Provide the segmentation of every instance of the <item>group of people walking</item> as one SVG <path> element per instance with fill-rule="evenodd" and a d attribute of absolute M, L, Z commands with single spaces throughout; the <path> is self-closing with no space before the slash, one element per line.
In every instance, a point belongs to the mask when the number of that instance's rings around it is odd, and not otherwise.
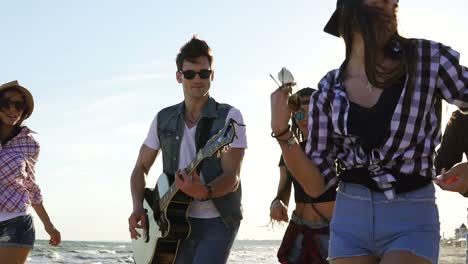
<path fill-rule="evenodd" d="M 431 40 L 405 38 L 398 33 L 397 20 L 398 0 L 338 0 L 335 10 L 324 29 L 327 34 L 344 39 L 345 45 L 345 58 L 339 67 L 326 73 L 315 88 L 304 88 L 298 92 L 301 108 L 293 111 L 288 103 L 293 83 L 284 83 L 271 94 L 271 135 L 281 149 L 278 190 L 269 208 L 272 220 L 289 222 L 277 255 L 279 263 L 330 263 L 337 264 L 438 263 L 440 230 L 434 183 L 446 190 L 468 195 L 468 162 L 461 162 L 462 153 L 468 154 L 467 142 L 468 120 L 461 112 L 468 112 L 468 68 L 459 64 L 459 54 L 448 46 Z M 194 36 L 180 50 L 176 58 L 176 80 L 182 86 L 184 99 L 181 103 L 166 107 L 158 112 L 141 147 L 131 178 L 131 187 L 133 210 L 128 220 L 130 236 L 137 240 L 141 235 L 136 229 L 146 227 L 146 212 L 143 206 L 146 183 L 145 178 L 158 155 L 162 151 L 163 169 L 181 191 L 192 198 L 188 213 L 191 229 L 190 236 L 179 245 L 175 264 L 215 264 L 226 263 L 242 219 L 240 171 L 247 143 L 245 125 L 237 127 L 237 136 L 227 150 L 206 160 L 189 175 L 185 169 L 207 139 L 215 134 L 231 120 L 244 125 L 243 113 L 233 106 L 215 101 L 210 95 L 211 84 L 214 79 L 213 57 L 209 44 Z M 0 86 L 0 162 L 0 263 L 24 263 L 34 243 L 34 228 L 28 207 L 35 209 L 54 245 L 60 244 L 60 234 L 51 222 L 43 205 L 39 186 L 35 182 L 34 168 L 39 152 L 39 145 L 34 136 L 34 132 L 21 123 L 32 114 L 34 106 L 32 95 L 15 81 Z M 458 107 L 448 124 L 440 147 L 442 100 Z M 295 206 L 292 215 L 287 215 L 293 185 Z"/>

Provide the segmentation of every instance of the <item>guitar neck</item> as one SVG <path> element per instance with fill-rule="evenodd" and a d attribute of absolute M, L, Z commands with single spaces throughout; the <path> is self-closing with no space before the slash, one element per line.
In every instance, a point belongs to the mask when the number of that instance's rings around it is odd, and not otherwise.
<path fill-rule="evenodd" d="M 204 157 L 201 151 L 199 151 L 196 156 L 184 170 L 189 175 L 193 173 L 193 172 L 197 167 L 206 157 Z"/>
<path fill-rule="evenodd" d="M 179 190 L 179 188 L 175 182 L 175 178 L 174 181 L 171 185 L 166 193 L 161 197 L 159 201 L 160 207 L 161 209 L 165 208 L 165 207 L 172 198 Z M 189 175 L 194 171 L 204 158 L 201 152 L 202 151 L 199 151 L 196 156 L 189 164 L 184 170 L 187 175 Z M 173 177 L 177 177 L 176 175 Z"/>

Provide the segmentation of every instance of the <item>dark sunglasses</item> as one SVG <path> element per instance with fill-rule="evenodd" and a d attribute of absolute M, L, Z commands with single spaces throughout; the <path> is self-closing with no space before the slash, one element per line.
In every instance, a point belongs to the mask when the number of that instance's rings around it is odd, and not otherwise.
<path fill-rule="evenodd" d="M 306 117 L 304 110 L 303 111 L 302 109 L 298 111 L 293 114 L 293 118 L 298 122 L 299 122 L 305 119 Z"/>
<path fill-rule="evenodd" d="M 9 108 L 13 105 L 17 111 L 19 111 L 24 110 L 26 105 L 24 101 L 12 101 L 8 99 L 1 99 L 0 102 L 0 109 L 4 110 L 11 109 Z"/>
<path fill-rule="evenodd" d="M 183 74 L 184 78 L 190 80 L 194 79 L 197 74 L 198 74 L 201 79 L 207 79 L 211 76 L 212 70 L 203 69 L 198 72 L 192 71 L 194 70 L 178 71 L 181 72 Z"/>

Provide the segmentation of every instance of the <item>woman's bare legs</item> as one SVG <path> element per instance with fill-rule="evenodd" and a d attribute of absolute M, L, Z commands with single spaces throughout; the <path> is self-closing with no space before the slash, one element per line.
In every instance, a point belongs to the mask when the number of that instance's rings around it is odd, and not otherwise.
<path fill-rule="evenodd" d="M 0 263 L 17 264 L 22 264 L 26 263 L 27 258 L 32 250 L 31 248 L 13 247 L 0 247 Z"/>

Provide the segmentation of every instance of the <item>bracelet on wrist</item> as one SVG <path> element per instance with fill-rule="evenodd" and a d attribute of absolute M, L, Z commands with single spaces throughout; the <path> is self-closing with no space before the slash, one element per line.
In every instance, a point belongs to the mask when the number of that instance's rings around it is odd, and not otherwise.
<path fill-rule="evenodd" d="M 275 133 L 273 130 L 271 133 L 271 137 L 276 138 L 277 138 L 285 134 L 289 131 L 290 131 L 290 127 L 292 126 L 288 125 L 288 127 L 283 131 L 279 133 Z"/>
<path fill-rule="evenodd" d="M 286 133 L 280 136 L 276 137 L 276 140 L 279 141 L 287 143 L 287 140 L 292 136 L 293 132 L 291 130 Z M 291 134 L 288 134 L 289 133 Z"/>
<path fill-rule="evenodd" d="M 281 145 L 287 145 L 287 148 L 290 149 L 291 149 L 292 145 L 296 144 L 297 143 L 297 139 L 294 133 L 291 132 L 291 133 L 288 139 L 286 140 L 281 139 L 277 139 L 278 143 Z"/>
<path fill-rule="evenodd" d="M 208 194 L 206 198 L 199 200 L 202 201 L 207 201 L 212 199 L 213 197 L 213 195 L 212 186 L 208 184 L 207 184 L 205 185 L 204 185 L 207 190 Z"/>

